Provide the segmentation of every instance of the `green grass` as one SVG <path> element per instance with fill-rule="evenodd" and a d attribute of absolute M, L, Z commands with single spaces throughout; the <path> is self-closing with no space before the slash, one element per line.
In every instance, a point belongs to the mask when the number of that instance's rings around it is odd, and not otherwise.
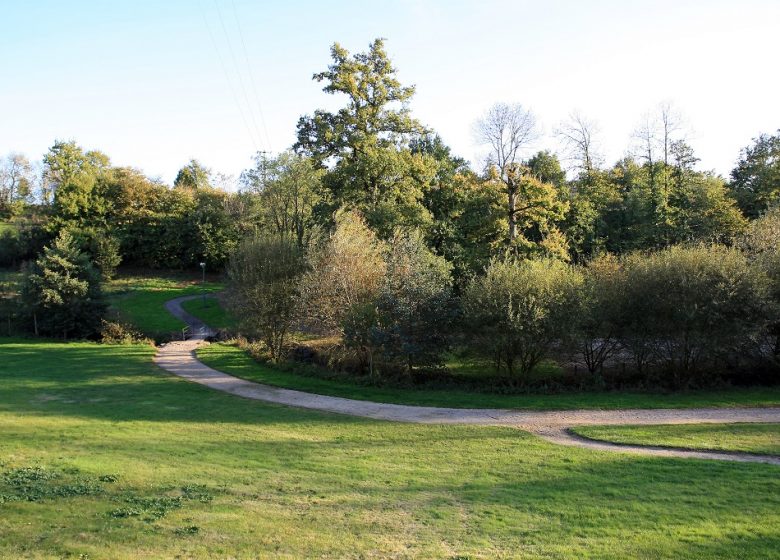
<path fill-rule="evenodd" d="M 197 317 L 209 326 L 215 329 L 230 329 L 235 328 L 236 324 L 235 320 L 223 306 L 219 300 L 212 297 L 207 297 L 205 305 L 203 299 L 198 299 L 187 301 L 182 304 L 182 308 L 189 313 Z"/>
<path fill-rule="evenodd" d="M 7 339 L 0 343 L 0 491 L 0 558 L 29 558 L 467 558 L 778 558 L 780 551 L 780 470 L 770 465 L 642 457 L 557 446 L 510 428 L 415 425 L 362 420 L 264 404 L 225 395 L 162 373 L 151 364 L 152 347 L 41 343 Z"/>
<path fill-rule="evenodd" d="M 618 443 L 677 447 L 701 450 L 737 451 L 780 456 L 780 424 L 696 424 L 690 425 L 626 426 L 586 426 L 573 428 L 574 432 L 586 437 Z"/>
<path fill-rule="evenodd" d="M 326 379 L 282 370 L 255 361 L 242 350 L 234 345 L 219 343 L 202 347 L 197 351 L 199 359 L 213 368 L 243 378 L 276 386 L 341 397 L 382 402 L 430 406 L 538 409 L 579 409 L 661 408 L 757 406 L 775 406 L 780 404 L 780 387 L 720 390 L 664 394 L 616 392 L 590 393 L 532 394 L 513 395 L 471 392 L 464 390 L 440 389 L 391 388 L 368 386 L 343 380 Z"/>
<path fill-rule="evenodd" d="M 180 296 L 201 294 L 204 290 L 210 292 L 221 290 L 223 286 L 217 282 L 207 282 L 204 287 L 199 281 L 184 277 L 138 276 L 126 275 L 113 280 L 106 289 L 111 307 L 118 313 L 120 319 L 133 325 L 144 334 L 151 337 L 162 337 L 181 330 L 186 325 L 172 316 L 164 308 L 164 302 Z"/>
<path fill-rule="evenodd" d="M 17 228 L 12 223 L 4 221 L 0 221 L 0 235 L 7 231 L 13 231 Z"/>

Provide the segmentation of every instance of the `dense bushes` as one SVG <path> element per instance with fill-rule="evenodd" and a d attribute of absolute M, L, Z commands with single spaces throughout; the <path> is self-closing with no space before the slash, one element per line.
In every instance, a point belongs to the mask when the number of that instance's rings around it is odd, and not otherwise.
<path fill-rule="evenodd" d="M 231 294 L 249 332 L 262 338 L 276 361 L 285 355 L 283 336 L 296 324 L 334 340 L 361 365 L 357 368 L 378 378 L 441 367 L 454 339 L 472 355 L 492 361 L 497 372 L 505 372 L 514 384 L 526 385 L 543 360 L 555 360 L 571 371 L 586 371 L 580 385 L 618 379 L 647 386 L 681 388 L 711 384 L 726 377 L 735 382 L 778 361 L 777 258 L 780 248 L 765 239 L 775 231 L 771 216 L 755 225 L 740 248 L 715 245 L 674 246 L 651 253 L 634 253 L 621 258 L 605 255 L 583 265 L 569 265 L 553 259 L 529 260 L 510 258 L 492 261 L 483 275 L 473 277 L 455 298 L 449 263 L 429 250 L 421 236 L 413 230 L 398 230 L 389 242 L 380 242 L 356 212 L 339 214 L 332 233 L 315 237 L 304 260 L 293 241 L 277 238 L 243 243 L 230 266 Z"/>
<path fill-rule="evenodd" d="M 676 387 L 686 386 L 707 367 L 709 375 L 730 362 L 731 358 L 742 355 L 767 325 L 767 279 L 760 269 L 750 267 L 745 256 L 737 250 L 715 245 L 693 247 L 673 247 L 647 255 L 632 255 L 625 260 L 622 280 L 624 287 L 618 295 L 621 299 L 619 322 L 619 332 L 623 346 L 633 354 L 639 372 L 653 367 L 656 373 L 665 377 L 664 382 Z"/>
<path fill-rule="evenodd" d="M 513 262 L 509 261 L 494 261 L 488 268 L 485 275 L 472 281 L 466 288 L 463 299 L 467 343 L 475 353 L 491 358 L 499 371 L 504 365 L 509 375 L 517 374 L 523 379 L 551 352 L 555 345 L 565 341 L 569 333 L 580 279 L 578 272 L 574 268 L 553 260 Z"/>

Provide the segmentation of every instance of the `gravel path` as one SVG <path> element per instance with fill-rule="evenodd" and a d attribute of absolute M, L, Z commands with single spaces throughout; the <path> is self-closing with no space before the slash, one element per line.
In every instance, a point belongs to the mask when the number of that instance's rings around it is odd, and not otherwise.
<path fill-rule="evenodd" d="M 756 422 L 769 423 L 780 422 L 780 408 L 731 408 L 590 410 L 550 411 L 526 411 L 502 409 L 467 409 L 415 406 L 373 402 L 314 394 L 251 382 L 215 370 L 196 360 L 195 349 L 214 333 L 199 320 L 186 313 L 181 307 L 181 302 L 202 296 L 189 296 L 167 301 L 166 309 L 190 325 L 194 334 L 192 340 L 172 342 L 161 347 L 154 360 L 162 368 L 176 375 L 208 387 L 241 397 L 284 405 L 382 420 L 434 424 L 466 424 L 517 427 L 531 432 L 551 442 L 598 450 L 659 456 L 769 463 L 780 465 L 780 458 L 768 456 L 739 453 L 697 451 L 659 447 L 615 444 L 583 438 L 568 431 L 568 427 L 579 425 L 668 424 Z"/>

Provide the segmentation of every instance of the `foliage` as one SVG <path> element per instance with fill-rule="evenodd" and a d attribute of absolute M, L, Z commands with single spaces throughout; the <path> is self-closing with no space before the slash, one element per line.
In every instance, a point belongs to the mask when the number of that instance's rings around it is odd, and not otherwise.
<path fill-rule="evenodd" d="M 770 284 L 770 304 L 769 314 L 771 318 L 767 334 L 770 340 L 766 343 L 759 345 L 759 350 L 766 349 L 766 353 L 775 364 L 780 366 L 780 205 L 750 224 L 749 228 L 741 243 L 742 248 L 746 251 L 754 266 L 768 277 Z"/>
<path fill-rule="evenodd" d="M 527 376 L 571 330 L 571 319 L 579 276 L 571 267 L 552 260 L 524 261 L 504 260 L 491 263 L 484 276 L 472 280 L 466 288 L 462 299 L 469 344 L 474 352 L 492 358 L 498 370 L 503 364 L 511 377 L 516 373 L 522 378 Z"/>
<path fill-rule="evenodd" d="M 25 203 L 31 200 L 36 182 L 33 166 L 27 157 L 18 153 L 11 153 L 0 162 L 0 219 L 14 216 L 21 211 Z"/>
<path fill-rule="evenodd" d="M 704 366 L 715 367 L 717 359 L 724 360 L 744 350 L 744 345 L 759 334 L 766 323 L 767 280 L 765 276 L 749 266 L 746 257 L 736 249 L 715 245 L 699 245 L 691 247 L 676 246 L 646 255 L 630 255 L 625 262 L 625 287 L 620 289 L 622 317 L 621 335 L 624 343 L 633 353 L 640 369 L 655 362 L 660 366 L 674 387 L 686 386 Z"/>
<path fill-rule="evenodd" d="M 577 295 L 578 307 L 570 318 L 575 322 L 576 337 L 580 346 L 583 360 L 590 373 L 602 372 L 605 362 L 612 358 L 620 349 L 620 329 L 625 298 L 621 291 L 625 289 L 623 278 L 624 272 L 618 259 L 611 255 L 605 255 L 590 261 L 583 271 L 583 280 Z"/>
<path fill-rule="evenodd" d="M 42 255 L 33 263 L 26 268 L 21 289 L 21 298 L 23 313 L 32 322 L 35 334 L 60 335 L 64 338 L 73 337 L 85 337 L 93 335 L 99 330 L 100 321 L 106 307 L 101 290 L 99 273 L 92 265 L 87 255 L 80 251 L 76 242 L 68 232 L 63 231 L 50 247 L 44 248 Z"/>
<path fill-rule="evenodd" d="M 233 255 L 228 267 L 227 303 L 232 313 L 239 318 L 240 327 L 248 334 L 259 338 L 265 343 L 273 361 L 283 360 L 287 335 L 295 320 L 298 303 L 300 277 L 304 271 L 304 260 L 301 252 L 293 240 L 281 237 L 260 237 L 243 241 Z"/>
<path fill-rule="evenodd" d="M 442 365 L 444 353 L 449 347 L 448 336 L 454 320 L 454 307 L 451 298 L 451 283 L 450 266 L 444 259 L 433 254 L 427 249 L 419 232 L 407 232 L 397 231 L 389 246 L 384 277 L 376 299 L 363 305 L 350 307 L 344 330 L 344 341 L 346 345 L 364 349 L 370 358 L 368 365 L 371 375 L 375 372 L 376 355 L 387 366 L 400 366 L 410 375 L 416 367 L 434 367 Z"/>
<path fill-rule="evenodd" d="M 314 75 L 314 80 L 327 82 L 322 91 L 331 94 L 342 94 L 348 97 L 348 104 L 335 113 L 318 110 L 311 116 L 302 116 L 298 123 L 298 139 L 294 149 L 310 156 L 319 163 L 333 162 L 323 181 L 330 203 L 322 207 L 327 219 L 332 210 L 342 207 L 359 210 L 370 225 L 384 238 L 390 237 L 397 226 L 424 227 L 430 224 L 430 215 L 422 203 L 423 196 L 436 174 L 436 162 L 429 155 L 408 149 L 409 141 L 425 132 L 421 124 L 410 116 L 408 105 L 415 88 L 402 86 L 396 77 L 396 71 L 386 53 L 383 39 L 376 39 L 367 52 L 352 55 L 337 43 L 331 47 L 332 63 L 326 71 Z"/>
<path fill-rule="evenodd" d="M 763 134 L 753 140 L 753 144 L 743 149 L 740 159 L 731 173 L 731 181 L 730 186 L 741 208 L 748 217 L 755 218 L 771 207 L 780 203 L 780 129 L 773 135 Z"/>
<path fill-rule="evenodd" d="M 309 270 L 301 281 L 302 299 L 302 319 L 312 327 L 330 333 L 343 333 L 344 321 L 351 309 L 359 309 L 374 302 L 379 293 L 385 269 L 383 256 L 384 246 L 367 226 L 361 215 L 355 212 L 343 211 L 336 215 L 336 227 L 330 235 L 321 235 L 312 242 L 307 255 Z"/>
<path fill-rule="evenodd" d="M 203 166 L 196 160 L 192 158 L 189 163 L 180 169 L 174 181 L 174 187 L 178 189 L 188 189 L 197 190 L 211 187 L 211 171 Z"/>
<path fill-rule="evenodd" d="M 259 197 L 263 226 L 279 235 L 291 235 L 302 249 L 309 240 L 314 223 L 314 209 L 323 202 L 322 178 L 324 171 L 317 167 L 313 159 L 290 152 L 284 152 L 275 158 L 269 158 L 260 152 L 256 155 L 254 168 L 246 170 L 242 175 L 242 181 L 247 189 Z"/>

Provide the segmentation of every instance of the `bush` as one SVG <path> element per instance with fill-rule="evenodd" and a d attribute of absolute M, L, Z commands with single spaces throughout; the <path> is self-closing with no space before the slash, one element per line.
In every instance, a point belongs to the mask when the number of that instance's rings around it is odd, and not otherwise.
<path fill-rule="evenodd" d="M 687 386 L 703 365 L 714 367 L 717 359 L 741 353 L 761 331 L 766 322 L 767 280 L 765 275 L 750 267 L 746 258 L 739 250 L 718 245 L 701 245 L 692 247 L 675 246 L 649 255 L 632 254 L 625 260 L 625 273 L 621 301 L 621 339 L 634 354 L 640 371 L 645 371 L 648 365 L 657 364 L 668 377 L 666 381 L 678 388 Z"/>
<path fill-rule="evenodd" d="M 246 333 L 261 340 L 267 347 L 272 360 L 278 362 L 283 358 L 287 334 L 295 320 L 298 302 L 300 277 L 304 270 L 305 264 L 300 250 L 291 239 L 276 237 L 265 237 L 246 240 L 242 242 L 232 257 L 228 267 L 227 304 L 234 315 L 239 318 L 239 325 Z"/>
<path fill-rule="evenodd" d="M 602 372 L 606 362 L 621 348 L 619 339 L 624 286 L 623 278 L 624 274 L 620 261 L 614 256 L 606 255 L 597 258 L 589 263 L 583 270 L 583 281 L 578 292 L 578 307 L 572 318 L 576 325 L 576 335 L 584 363 L 590 373 Z"/>
<path fill-rule="evenodd" d="M 451 295 L 452 284 L 451 267 L 444 259 L 431 253 L 418 232 L 397 232 L 392 240 L 386 261 L 386 271 L 376 301 L 350 307 L 344 330 L 344 340 L 347 347 L 361 348 L 370 353 L 369 372 L 374 373 L 375 356 L 379 354 L 387 367 L 403 369 L 410 375 L 415 367 L 439 367 L 443 364 L 442 356 L 449 346 L 448 336 L 454 319 L 454 307 Z"/>
<path fill-rule="evenodd" d="M 556 345 L 568 339 L 572 330 L 572 315 L 575 309 L 576 288 L 580 282 L 580 276 L 574 268 L 554 260 L 528 261 L 518 262 L 509 260 L 492 262 L 484 276 L 474 279 L 467 285 L 463 297 L 463 306 L 466 322 L 468 344 L 476 354 L 492 358 L 498 371 L 504 366 L 511 377 L 517 373 L 523 379 L 546 357 Z"/>
<path fill-rule="evenodd" d="M 357 212 L 340 212 L 336 218 L 336 227 L 330 235 L 315 237 L 308 250 L 308 260 L 309 270 L 303 279 L 301 285 L 302 298 L 301 315 L 302 321 L 314 329 L 333 334 L 344 334 L 344 324 L 351 309 L 356 309 L 374 302 L 378 296 L 386 267 L 383 257 L 385 246 L 366 225 L 362 217 Z"/>
<path fill-rule="evenodd" d="M 767 328 L 765 339 L 759 345 L 759 351 L 771 361 L 776 366 L 780 366 L 780 205 L 765 213 L 762 217 L 752 222 L 741 244 L 754 266 L 761 273 L 766 274 L 770 282 L 771 315 L 772 319 Z"/>

